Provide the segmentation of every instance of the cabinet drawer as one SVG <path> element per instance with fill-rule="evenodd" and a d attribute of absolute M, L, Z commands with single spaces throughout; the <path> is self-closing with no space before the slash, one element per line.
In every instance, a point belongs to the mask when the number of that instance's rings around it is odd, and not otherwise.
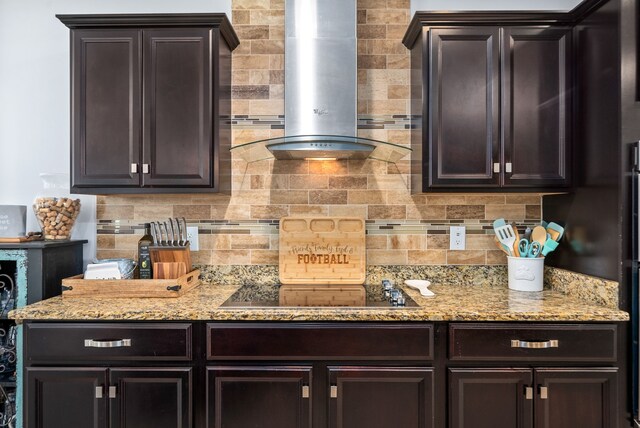
<path fill-rule="evenodd" d="M 207 327 L 207 359 L 212 360 L 267 360 L 271 359 L 286 360 L 314 360 L 329 359 L 352 360 L 431 360 L 433 356 L 433 326 L 429 324 L 374 324 L 370 323 L 339 325 L 277 323 L 259 324 L 243 324 L 211 323 Z"/>
<path fill-rule="evenodd" d="M 28 364 L 47 362 L 62 363 L 84 361 L 168 361 L 184 361 L 192 359 L 192 326 L 188 323 L 151 323 L 147 324 L 133 323 L 30 323 L 25 325 L 25 355 Z"/>
<path fill-rule="evenodd" d="M 590 361 L 613 362 L 617 360 L 617 329 L 615 325 L 598 325 L 582 324 L 568 325 L 550 324 L 546 325 L 484 324 L 451 324 L 449 328 L 449 360 L 550 361 Z"/>

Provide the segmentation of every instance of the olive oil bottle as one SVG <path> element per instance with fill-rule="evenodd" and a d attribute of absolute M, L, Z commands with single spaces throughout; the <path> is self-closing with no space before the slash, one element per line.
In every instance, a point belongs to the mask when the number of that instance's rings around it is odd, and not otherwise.
<path fill-rule="evenodd" d="M 151 235 L 149 223 L 145 223 L 145 233 L 143 237 L 139 240 L 138 245 L 138 256 L 139 278 L 142 279 L 152 279 L 153 277 L 152 267 L 150 255 L 150 251 L 149 247 L 153 244 L 153 239 Z"/>

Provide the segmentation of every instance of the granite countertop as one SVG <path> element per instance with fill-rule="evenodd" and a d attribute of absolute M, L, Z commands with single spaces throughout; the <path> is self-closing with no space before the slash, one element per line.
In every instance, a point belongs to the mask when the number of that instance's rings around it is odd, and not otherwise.
<path fill-rule="evenodd" d="M 27 320 L 41 320 L 106 321 L 121 320 L 152 321 L 163 320 L 180 321 L 203 320 L 226 321 L 575 321 L 629 321 L 628 313 L 551 290 L 530 293 L 509 290 L 506 285 L 448 285 L 434 284 L 430 288 L 437 296 L 426 299 L 413 289 L 404 289 L 421 307 L 417 308 L 220 308 L 221 304 L 240 287 L 236 286 L 205 283 L 180 298 L 141 298 L 137 299 L 119 298 L 69 298 L 55 297 L 11 312 L 9 316 L 20 322 Z"/>

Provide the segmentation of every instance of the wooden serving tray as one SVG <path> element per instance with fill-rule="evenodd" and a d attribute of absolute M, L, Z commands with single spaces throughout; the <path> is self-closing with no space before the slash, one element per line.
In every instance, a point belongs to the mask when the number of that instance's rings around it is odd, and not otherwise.
<path fill-rule="evenodd" d="M 199 270 L 194 270 L 176 279 L 146 279 L 112 280 L 84 280 L 82 274 L 68 278 L 62 279 L 63 298 L 85 297 L 116 298 L 175 298 L 183 295 L 199 285 Z"/>

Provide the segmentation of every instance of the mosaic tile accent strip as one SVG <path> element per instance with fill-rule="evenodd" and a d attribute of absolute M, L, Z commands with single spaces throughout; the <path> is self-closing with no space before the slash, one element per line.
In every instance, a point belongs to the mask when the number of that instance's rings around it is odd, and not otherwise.
<path fill-rule="evenodd" d="M 409 234 L 448 234 L 449 226 L 466 226 L 466 234 L 483 235 L 493 235 L 492 220 L 436 220 L 432 221 L 418 220 L 398 220 L 391 222 L 380 220 L 366 220 L 366 233 L 370 235 Z M 279 219 L 263 220 L 197 220 L 187 219 L 188 226 L 198 226 L 200 235 L 213 234 L 278 234 L 279 224 Z M 140 234 L 144 231 L 145 223 L 134 220 L 100 220 L 97 225 L 97 234 Z M 528 227 L 534 227 L 540 222 L 530 221 L 519 221 L 510 223 L 515 224 L 521 233 Z"/>
<path fill-rule="evenodd" d="M 411 129 L 411 117 L 407 115 L 359 115 L 357 121 L 357 129 L 403 130 L 407 129 Z M 257 115 L 253 116 L 247 115 L 235 115 L 230 118 L 230 123 L 234 129 L 284 129 L 285 123 L 285 115 L 267 115 L 261 116 Z"/>

